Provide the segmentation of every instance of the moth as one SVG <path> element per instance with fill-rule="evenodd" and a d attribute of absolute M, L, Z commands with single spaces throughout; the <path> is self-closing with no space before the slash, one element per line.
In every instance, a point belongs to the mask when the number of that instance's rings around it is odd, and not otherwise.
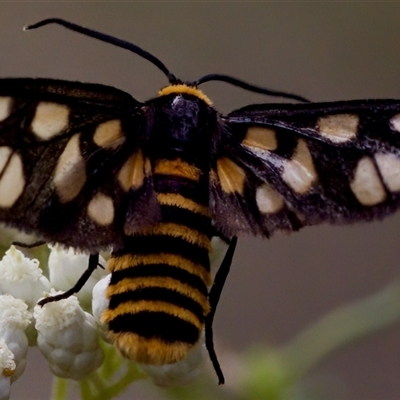
<path fill-rule="evenodd" d="M 398 209 L 400 204 L 400 100 L 363 100 L 321 103 L 312 103 L 299 96 L 262 89 L 225 75 L 208 75 L 194 82 L 181 82 L 155 57 L 134 45 L 59 19 L 50 19 L 31 26 L 35 28 L 51 23 L 58 23 L 68 28 L 127 49 L 147 59 L 165 73 L 169 82 L 154 99 L 141 103 L 122 91 L 103 85 L 45 79 L 0 79 L 0 221 L 51 242 L 57 242 L 92 254 L 89 271 L 97 266 L 96 257 L 100 250 L 111 249 L 112 254 L 107 267 L 113 274 L 107 292 L 110 303 L 103 317 L 115 346 L 127 357 L 141 363 L 160 365 L 178 362 L 197 344 L 205 328 L 206 343 L 220 382 L 224 379 L 213 349 L 211 328 L 216 306 L 233 256 L 237 236 L 246 235 L 269 237 L 276 231 L 296 231 L 303 227 L 322 223 L 343 224 L 383 218 Z M 249 90 L 297 101 L 292 103 L 254 104 L 221 116 L 210 100 L 198 87 L 210 80 L 221 80 Z M 212 287 L 209 256 L 212 236 L 220 236 L 231 244 Z"/>

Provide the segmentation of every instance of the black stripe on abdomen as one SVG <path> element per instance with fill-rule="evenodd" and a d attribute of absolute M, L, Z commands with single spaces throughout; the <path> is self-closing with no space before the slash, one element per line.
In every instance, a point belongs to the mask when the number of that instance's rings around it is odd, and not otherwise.
<path fill-rule="evenodd" d="M 157 312 L 143 311 L 134 315 L 128 314 L 121 315 L 115 318 L 110 325 L 110 327 L 113 331 L 118 332 L 126 330 L 134 332 L 140 336 L 149 339 L 154 338 L 154 332 L 158 330 L 159 325 L 163 325 L 163 330 L 162 339 L 167 343 L 181 342 L 195 344 L 198 340 L 198 329 L 192 324 L 178 317 L 162 312 Z"/>
<path fill-rule="evenodd" d="M 115 254 L 119 256 L 126 254 L 133 254 L 130 249 L 134 249 L 134 254 L 142 255 L 155 254 L 170 254 L 179 255 L 188 260 L 200 264 L 209 270 L 209 257 L 208 252 L 198 246 L 178 237 L 162 235 L 152 236 L 149 235 L 145 236 L 135 236 L 137 235 L 127 238 L 127 239 L 125 248 L 117 253 Z"/>
<path fill-rule="evenodd" d="M 168 288 L 160 287 L 146 287 L 139 290 L 129 291 L 113 295 L 110 300 L 109 307 L 110 310 L 115 310 L 123 303 L 136 303 L 140 301 L 146 301 L 150 303 L 160 302 L 164 302 L 170 305 L 175 305 L 189 311 L 197 317 L 199 324 L 204 323 L 204 311 L 200 304 L 190 297 Z M 110 326 L 112 329 L 112 325 L 110 322 Z"/>
<path fill-rule="evenodd" d="M 206 296 L 208 295 L 207 286 L 201 278 L 180 268 L 166 264 L 141 264 L 131 268 L 120 271 L 113 272 L 110 283 L 110 285 L 114 285 L 124 279 L 131 278 L 136 278 L 138 279 L 150 277 L 167 277 L 172 278 L 183 283 L 186 283 Z"/>

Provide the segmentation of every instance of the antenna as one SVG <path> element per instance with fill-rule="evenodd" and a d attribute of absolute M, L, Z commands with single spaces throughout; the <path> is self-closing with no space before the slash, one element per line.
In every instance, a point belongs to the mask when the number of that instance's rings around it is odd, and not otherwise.
<path fill-rule="evenodd" d="M 310 102 L 310 100 L 298 95 L 284 92 L 280 91 L 276 91 L 261 87 L 253 85 L 233 77 L 227 75 L 219 74 L 208 74 L 194 82 L 193 81 L 193 86 L 197 86 L 210 81 L 222 81 L 252 92 L 263 94 L 274 97 L 280 97 L 299 101 L 304 102 Z"/>
<path fill-rule="evenodd" d="M 159 59 L 136 45 L 121 39 L 69 22 L 59 18 L 49 18 L 28 26 L 24 27 L 24 30 L 29 30 L 36 29 L 49 24 L 57 24 L 75 32 L 85 35 L 130 51 L 148 60 L 165 74 L 168 80 L 171 85 L 181 84 L 182 82 L 175 77 Z M 222 81 L 253 92 L 264 94 L 269 96 L 286 98 L 303 102 L 311 102 L 302 96 L 284 92 L 271 90 L 266 88 L 259 87 L 230 76 L 221 74 L 209 74 L 193 82 L 187 83 L 188 86 L 196 87 L 206 82 L 213 81 Z"/>
<path fill-rule="evenodd" d="M 148 52 L 133 44 L 124 40 L 87 28 L 78 25 L 58 18 L 49 18 L 28 26 L 24 27 L 24 30 L 29 30 L 36 29 L 49 24 L 58 24 L 68 29 L 104 42 L 106 42 L 130 51 L 144 58 L 149 61 L 162 71 L 167 76 L 168 80 L 171 84 L 181 83 L 167 68 L 160 60 Z"/>

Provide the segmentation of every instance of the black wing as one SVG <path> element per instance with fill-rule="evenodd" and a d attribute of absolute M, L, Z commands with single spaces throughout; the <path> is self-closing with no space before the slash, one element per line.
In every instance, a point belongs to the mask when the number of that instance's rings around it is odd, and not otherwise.
<path fill-rule="evenodd" d="M 216 227 L 226 235 L 235 235 L 243 233 L 268 236 L 276 230 L 297 230 L 303 226 L 325 222 L 337 224 L 384 217 L 400 207 L 400 100 L 368 100 L 327 103 L 253 105 L 234 111 L 226 117 L 217 159 L 211 173 L 211 205 Z"/>
<path fill-rule="evenodd" d="M 57 242 L 85 250 L 96 251 L 102 248 L 118 245 L 124 232 L 131 232 L 147 220 L 153 218 L 157 211 L 145 217 L 139 214 L 150 204 L 157 208 L 151 180 L 149 162 L 140 150 L 139 143 L 143 128 L 143 117 L 140 111 L 141 104 L 124 92 L 107 86 L 43 79 L 1 79 L 0 84 L 0 221 L 29 233 L 34 233 L 46 241 Z"/>

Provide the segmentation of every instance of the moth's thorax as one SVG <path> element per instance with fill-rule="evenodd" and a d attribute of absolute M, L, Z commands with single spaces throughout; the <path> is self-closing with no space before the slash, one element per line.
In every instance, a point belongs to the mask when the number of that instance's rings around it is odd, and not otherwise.
<path fill-rule="evenodd" d="M 147 133 L 150 145 L 149 150 L 153 158 L 174 158 L 179 157 L 202 168 L 202 164 L 205 166 L 209 164 L 209 157 L 212 138 L 217 126 L 217 113 L 203 100 L 192 94 L 182 93 L 170 93 L 154 99 L 147 103 Z"/>

